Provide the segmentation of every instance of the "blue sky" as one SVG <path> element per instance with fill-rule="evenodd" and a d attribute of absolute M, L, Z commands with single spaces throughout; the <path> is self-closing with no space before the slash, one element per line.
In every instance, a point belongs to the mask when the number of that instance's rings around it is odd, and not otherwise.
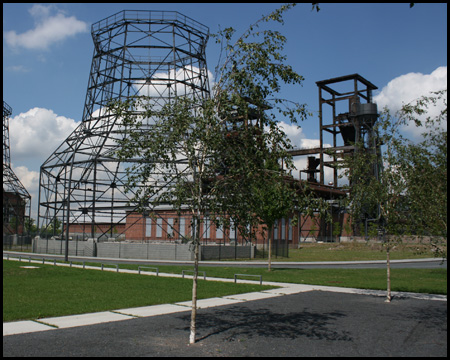
<path fill-rule="evenodd" d="M 71 3 L 51 4 L 3 4 L 3 99 L 14 109 L 10 124 L 11 154 L 13 168 L 33 197 L 33 208 L 37 205 L 39 167 L 81 120 L 93 51 L 90 29 L 91 24 L 122 10 L 160 10 L 177 11 L 209 27 L 211 33 L 215 33 L 219 28 L 234 27 L 238 35 L 263 15 L 275 10 L 280 4 L 203 3 L 161 4 L 155 3 L 123 4 L 119 3 L 105 4 Z M 320 12 L 312 11 L 311 4 L 299 4 L 285 15 L 285 26 L 273 25 L 287 37 L 286 53 L 288 62 L 305 80 L 302 87 L 284 87 L 281 95 L 291 100 L 306 103 L 313 116 L 301 124 L 302 130 L 285 127 L 296 146 L 307 146 L 316 143 L 319 136 L 317 117 L 318 101 L 317 81 L 339 76 L 358 73 L 380 88 L 375 94 L 381 106 L 398 107 L 402 101 L 407 102 L 431 90 L 440 90 L 447 85 L 447 4 L 416 4 L 411 10 L 408 4 L 325 4 L 320 5 Z M 219 48 L 211 38 L 207 47 L 208 69 L 213 72 L 218 59 Z"/>

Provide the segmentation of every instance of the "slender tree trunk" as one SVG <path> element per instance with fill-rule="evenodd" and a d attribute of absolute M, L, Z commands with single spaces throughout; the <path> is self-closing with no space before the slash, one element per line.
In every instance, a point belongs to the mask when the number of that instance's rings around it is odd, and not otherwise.
<path fill-rule="evenodd" d="M 194 245 L 194 274 L 193 278 L 192 299 L 191 321 L 190 328 L 190 334 L 189 343 L 194 344 L 196 340 L 196 326 L 197 304 L 197 285 L 198 271 L 199 249 L 199 242 L 195 240 Z M 197 226 L 199 225 L 197 222 Z"/>
<path fill-rule="evenodd" d="M 200 230 L 200 213 L 201 203 L 202 189 L 201 178 L 197 176 L 197 161 L 196 161 L 193 168 L 194 182 L 197 182 L 198 186 L 197 202 L 197 206 L 194 211 L 193 218 L 194 231 L 193 232 L 194 237 L 193 241 L 194 247 L 194 273 L 193 277 L 192 300 L 191 321 L 190 328 L 190 332 L 189 343 L 194 344 L 196 340 L 196 326 L 197 304 L 197 285 L 199 254 Z"/>
<path fill-rule="evenodd" d="M 268 230 L 268 244 L 268 270 L 270 273 L 271 269 L 271 265 L 272 249 L 272 226 L 270 226 Z"/>
<path fill-rule="evenodd" d="M 388 245 L 386 249 L 387 267 L 387 297 L 385 302 L 390 302 L 391 300 L 391 282 L 390 263 L 390 250 Z"/>
<path fill-rule="evenodd" d="M 194 181 L 198 181 L 198 187 L 199 191 L 197 197 L 197 207 L 195 211 L 195 215 L 193 221 L 195 225 L 194 234 L 194 274 L 193 278 L 192 299 L 191 323 L 190 328 L 190 334 L 189 343 L 194 344 L 196 340 L 196 326 L 197 304 L 198 267 L 199 257 L 200 231 L 200 211 L 201 205 L 202 187 L 200 178 L 196 176 L 196 169 L 194 166 Z"/>

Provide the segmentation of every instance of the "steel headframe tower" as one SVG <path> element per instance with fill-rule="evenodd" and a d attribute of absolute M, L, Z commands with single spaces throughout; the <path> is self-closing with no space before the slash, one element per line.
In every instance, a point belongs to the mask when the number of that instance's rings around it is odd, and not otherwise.
<path fill-rule="evenodd" d="M 127 179 L 125 162 L 120 162 L 115 154 L 119 141 L 127 137 L 127 130 L 118 117 L 104 110 L 112 100 L 124 101 L 135 96 L 144 96 L 153 106 L 161 106 L 180 96 L 186 96 L 200 101 L 210 96 L 207 72 L 205 48 L 209 35 L 209 28 L 177 12 L 147 11 L 123 11 L 91 25 L 94 50 L 82 120 L 80 124 L 43 164 L 40 171 L 39 212 L 39 227 L 42 232 L 57 231 L 57 227 L 62 226 L 63 237 L 69 238 L 69 226 L 76 224 L 83 227 L 83 235 L 87 238 L 114 237 L 120 235 L 113 229 L 116 224 L 123 223 L 130 208 L 127 204 L 133 194 L 122 191 Z M 139 159 L 130 159 L 128 163 L 135 162 Z"/>
<path fill-rule="evenodd" d="M 23 234 L 25 227 L 25 219 L 30 218 L 31 204 L 31 196 L 14 173 L 11 167 L 9 129 L 9 119 L 12 113 L 12 110 L 8 104 L 3 100 L 3 234 Z"/>
<path fill-rule="evenodd" d="M 349 155 L 356 151 L 370 151 L 378 155 L 378 162 L 367 165 L 372 167 L 372 174 L 377 177 L 381 169 L 379 162 L 381 157 L 380 146 L 376 143 L 377 136 L 374 125 L 378 118 L 377 105 L 372 102 L 372 91 L 377 89 L 376 86 L 358 74 L 353 74 L 316 82 L 319 92 L 319 117 L 320 139 L 319 147 L 304 149 L 290 150 L 291 156 L 301 156 L 319 154 L 319 158 L 309 156 L 307 169 L 301 171 L 308 175 L 307 181 L 325 188 L 339 188 L 337 164 L 344 156 Z M 325 184 L 324 167 L 329 167 L 333 169 L 333 181 L 329 184 Z M 333 160 L 326 160 L 325 155 L 330 155 Z M 319 173 L 319 180 L 316 179 L 316 173 Z M 328 142 L 331 146 L 325 146 Z"/>
<path fill-rule="evenodd" d="M 338 171 L 335 165 L 344 155 L 359 151 L 369 151 L 379 155 L 380 150 L 374 125 L 378 118 L 377 105 L 372 102 L 372 91 L 377 89 L 376 86 L 358 74 L 353 74 L 316 82 L 319 92 L 320 147 L 319 151 L 320 161 L 320 184 L 324 185 L 324 166 L 333 167 L 333 186 L 338 188 Z M 380 168 L 377 160 L 374 164 L 370 164 L 372 175 L 378 178 Z M 323 156 L 328 153 L 332 156 L 332 161 L 325 161 Z M 333 147 L 323 147 L 326 141 L 331 143 Z"/>

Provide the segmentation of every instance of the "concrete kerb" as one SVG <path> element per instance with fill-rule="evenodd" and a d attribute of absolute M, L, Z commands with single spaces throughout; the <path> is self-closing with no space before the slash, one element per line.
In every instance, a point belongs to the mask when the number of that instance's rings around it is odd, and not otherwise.
<path fill-rule="evenodd" d="M 56 328 L 37 322 L 30 320 L 24 321 L 19 321 L 7 323 L 3 323 L 3 336 L 19 334 L 26 333 L 41 331 L 51 330 L 55 330 Z"/>
<path fill-rule="evenodd" d="M 3 323 L 3 336 L 64 328 L 97 324 L 131 319 L 139 317 L 145 317 L 161 315 L 186 311 L 190 311 L 191 301 L 172 304 L 165 304 L 126 309 L 121 309 L 96 313 L 47 318 L 43 319 Z M 369 290 L 312 285 L 271 282 L 263 281 L 263 285 L 277 286 L 279 288 L 256 292 L 204 299 L 196 301 L 199 309 L 234 304 L 244 301 L 258 300 L 310 291 L 321 291 L 378 296 L 386 297 L 386 292 L 379 290 Z M 412 293 L 392 292 L 393 298 L 412 298 L 424 300 L 430 300 L 447 301 L 447 296 Z M 102 270 L 99 267 L 58 263 L 53 264 L 57 266 L 76 267 L 97 270 Z M 234 282 L 234 279 L 214 278 L 206 277 L 206 281 Z M 181 274 L 175 274 L 159 273 L 159 276 L 183 278 Z M 120 272 L 138 274 L 138 270 L 121 269 Z M 240 283 L 256 284 L 260 281 L 241 280 Z M 150 275 L 155 276 L 154 272 L 141 271 L 141 275 Z M 104 268 L 103 271 L 117 271 L 116 268 Z M 28 260 L 27 263 L 41 263 L 41 261 L 33 260 Z M 10 258 L 8 259 L 19 261 L 19 258 Z"/>

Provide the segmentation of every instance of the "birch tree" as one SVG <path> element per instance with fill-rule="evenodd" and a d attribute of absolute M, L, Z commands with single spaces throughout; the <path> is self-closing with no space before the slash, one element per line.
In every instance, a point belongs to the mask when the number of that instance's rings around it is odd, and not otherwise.
<path fill-rule="evenodd" d="M 243 235 L 251 237 L 256 226 L 264 222 L 261 209 L 269 210 L 274 206 L 279 213 L 285 213 L 292 209 L 295 192 L 292 187 L 286 185 L 286 176 L 294 169 L 292 160 L 287 151 L 292 146 L 279 124 L 280 118 L 296 124 L 307 116 L 305 105 L 282 99 L 278 95 L 282 84 L 301 84 L 303 78 L 286 63 L 286 58 L 282 53 L 286 38 L 275 30 L 259 30 L 263 24 L 283 23 L 283 14 L 294 5 L 285 5 L 254 23 L 235 41 L 235 29 L 227 28 L 212 37 L 221 45 L 221 59 L 216 69 L 216 82 L 210 98 L 200 101 L 180 96 L 164 106 L 151 105 L 144 96 L 135 97 L 124 102 L 112 103 L 109 110 L 122 118 L 127 137 L 122 141 L 118 155 L 127 165 L 127 191 L 133 190 L 133 203 L 141 213 L 162 204 L 167 204 L 180 213 L 188 211 L 192 219 L 192 249 L 194 253 L 194 270 L 192 294 L 192 308 L 189 343 L 195 343 L 196 330 L 199 248 L 203 217 L 206 213 L 218 226 L 235 225 Z M 276 196 L 266 196 L 275 188 Z"/>
<path fill-rule="evenodd" d="M 377 126 L 379 134 L 378 140 L 383 149 L 382 163 L 384 168 L 378 179 L 371 175 L 368 165 L 377 160 L 372 152 L 358 151 L 353 158 L 348 161 L 346 174 L 349 178 L 351 185 L 349 208 L 354 224 L 369 219 L 374 220 L 386 251 L 387 267 L 387 302 L 391 301 L 390 250 L 396 244 L 409 240 L 417 241 L 434 250 L 436 256 L 446 257 L 447 235 L 447 109 L 446 90 L 441 90 L 422 97 L 403 106 L 397 113 L 391 114 L 388 108 L 384 110 Z M 419 140 L 410 139 L 404 134 L 407 126 L 417 127 L 422 134 Z M 364 145 L 359 144 L 359 149 Z"/>

